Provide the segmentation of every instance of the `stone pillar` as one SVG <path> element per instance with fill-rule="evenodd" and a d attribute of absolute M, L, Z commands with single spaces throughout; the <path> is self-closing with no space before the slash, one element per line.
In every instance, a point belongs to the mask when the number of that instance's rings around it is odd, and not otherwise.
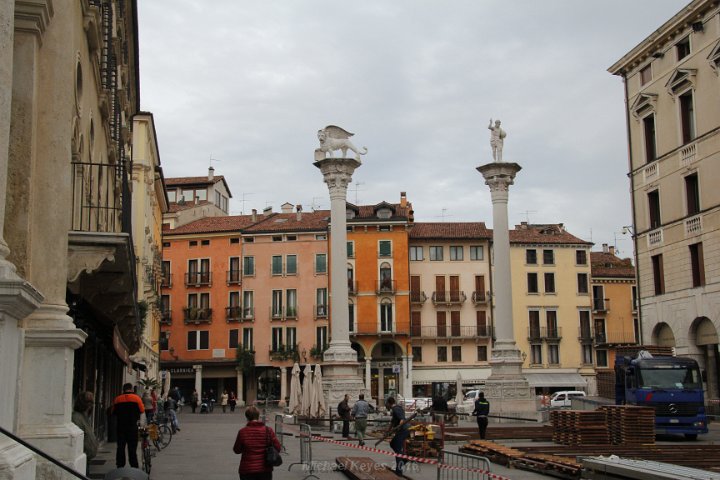
<path fill-rule="evenodd" d="M 365 362 L 365 388 L 369 393 L 371 389 L 371 364 L 372 358 L 370 357 L 366 357 Z"/>
<path fill-rule="evenodd" d="M 412 389 L 412 364 L 413 356 L 410 354 L 402 358 L 404 359 L 404 365 L 405 375 L 403 379 L 403 396 L 406 398 L 413 398 Z"/>
<path fill-rule="evenodd" d="M 357 353 L 352 349 L 349 337 L 349 325 L 347 263 L 346 197 L 348 184 L 352 181 L 352 174 L 362 162 L 348 158 L 318 158 L 317 153 L 314 165 L 322 172 L 325 183 L 328 185 L 331 202 L 330 259 L 330 297 L 331 307 L 329 348 L 323 354 L 323 388 L 327 405 L 334 405 L 340 402 L 346 393 L 353 398 L 366 391 L 358 370 Z"/>
<path fill-rule="evenodd" d="M 286 401 L 286 397 L 288 396 L 287 389 L 287 367 L 280 367 L 280 374 L 281 390 L 280 397 L 278 405 L 280 407 L 285 407 L 287 402 Z"/>
<path fill-rule="evenodd" d="M 192 366 L 195 371 L 195 387 L 194 387 L 202 401 L 203 390 L 202 389 L 202 370 L 203 366 L 200 364 Z"/>
<path fill-rule="evenodd" d="M 706 369 L 707 383 L 707 394 L 708 398 L 717 399 L 720 395 L 718 389 L 717 353 L 718 344 L 706 345 L 707 353 Z"/>
<path fill-rule="evenodd" d="M 0 278 L 8 278 L 11 271 L 13 275 L 15 271 L 15 266 L 6 260 L 9 253 L 9 249 L 4 237 L 5 206 L 7 195 L 8 154 L 9 155 L 12 95 L 13 71 L 14 15 L 14 1 L 5 1 L 0 7 L 0 49 L 3 53 L 0 59 L 0 200 Z"/>
<path fill-rule="evenodd" d="M 385 394 L 384 387 L 384 368 L 379 366 L 378 371 L 378 405 L 384 405 Z"/>
<path fill-rule="evenodd" d="M 237 398 L 237 402 L 239 406 L 245 406 L 245 398 L 243 390 L 244 390 L 244 378 L 242 369 L 240 367 L 236 367 L 237 377 L 237 393 L 236 391 Z"/>

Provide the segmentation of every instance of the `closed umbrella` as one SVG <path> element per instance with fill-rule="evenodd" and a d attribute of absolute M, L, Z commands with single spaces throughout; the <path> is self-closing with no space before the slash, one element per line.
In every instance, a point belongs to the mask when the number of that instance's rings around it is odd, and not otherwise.
<path fill-rule="evenodd" d="M 297 414 L 300 412 L 302 401 L 302 389 L 300 379 L 300 368 L 297 362 L 293 366 L 291 373 L 290 393 L 289 404 L 289 413 L 293 415 Z"/>
<path fill-rule="evenodd" d="M 314 394 L 313 397 L 312 411 L 311 413 L 318 418 L 322 417 L 326 411 L 326 404 L 322 384 L 322 374 L 320 365 L 316 363 L 313 382 L 313 390 Z"/>
<path fill-rule="evenodd" d="M 311 367 L 308 363 L 304 369 L 304 380 L 302 384 L 302 391 L 301 400 L 300 415 L 305 416 L 309 415 L 309 413 L 311 402 L 312 380 L 312 372 Z"/>

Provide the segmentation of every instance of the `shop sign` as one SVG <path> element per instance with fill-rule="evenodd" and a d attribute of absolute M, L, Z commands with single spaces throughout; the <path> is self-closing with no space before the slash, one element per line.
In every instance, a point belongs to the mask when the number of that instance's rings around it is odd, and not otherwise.
<path fill-rule="evenodd" d="M 176 367 L 174 368 L 170 368 L 168 369 L 171 374 L 179 374 L 190 373 L 194 373 L 194 369 L 191 367 Z"/>
<path fill-rule="evenodd" d="M 392 371 L 395 375 L 396 374 L 400 373 L 401 369 L 401 366 L 398 364 L 393 364 L 392 367 Z"/>

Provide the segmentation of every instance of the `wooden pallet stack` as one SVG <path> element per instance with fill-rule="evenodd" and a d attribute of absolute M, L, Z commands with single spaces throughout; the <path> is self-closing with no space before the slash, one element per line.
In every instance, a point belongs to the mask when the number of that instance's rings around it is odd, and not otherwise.
<path fill-rule="evenodd" d="M 460 448 L 460 452 L 487 457 L 491 462 L 509 467 L 537 472 L 561 478 L 579 478 L 583 466 L 573 458 L 539 453 L 527 454 L 520 450 L 501 445 L 487 440 L 472 440 Z"/>
<path fill-rule="evenodd" d="M 613 444 L 624 445 L 651 445 L 655 443 L 655 413 L 653 408 L 624 405 L 619 406 L 611 405 L 600 407 L 600 409 L 606 413 L 610 439 Z"/>
<path fill-rule="evenodd" d="M 605 445 L 610 443 L 610 438 L 608 430 L 606 415 L 604 411 L 593 411 L 565 410 L 551 412 L 550 420 L 554 429 L 553 438 L 553 442 L 568 445 Z"/>

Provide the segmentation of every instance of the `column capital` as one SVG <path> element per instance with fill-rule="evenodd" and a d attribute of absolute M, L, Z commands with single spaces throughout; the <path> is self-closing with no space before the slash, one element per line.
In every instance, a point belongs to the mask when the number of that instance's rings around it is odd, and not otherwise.
<path fill-rule="evenodd" d="M 345 200 L 346 198 L 348 184 L 352 182 L 352 173 L 362 164 L 358 160 L 346 158 L 328 158 L 314 162 L 314 165 L 321 170 L 324 178 L 324 182 L 328 185 L 331 199 L 338 198 Z"/>
<path fill-rule="evenodd" d="M 201 364 L 196 364 L 198 365 L 193 365 L 192 368 L 197 371 L 202 371 L 203 367 L 203 365 Z"/>
<path fill-rule="evenodd" d="M 521 166 L 516 163 L 494 162 L 476 168 L 482 174 L 485 179 L 486 183 L 490 188 L 491 193 L 500 192 L 506 192 L 509 190 L 509 186 L 513 184 L 515 176 L 522 168 Z"/>

